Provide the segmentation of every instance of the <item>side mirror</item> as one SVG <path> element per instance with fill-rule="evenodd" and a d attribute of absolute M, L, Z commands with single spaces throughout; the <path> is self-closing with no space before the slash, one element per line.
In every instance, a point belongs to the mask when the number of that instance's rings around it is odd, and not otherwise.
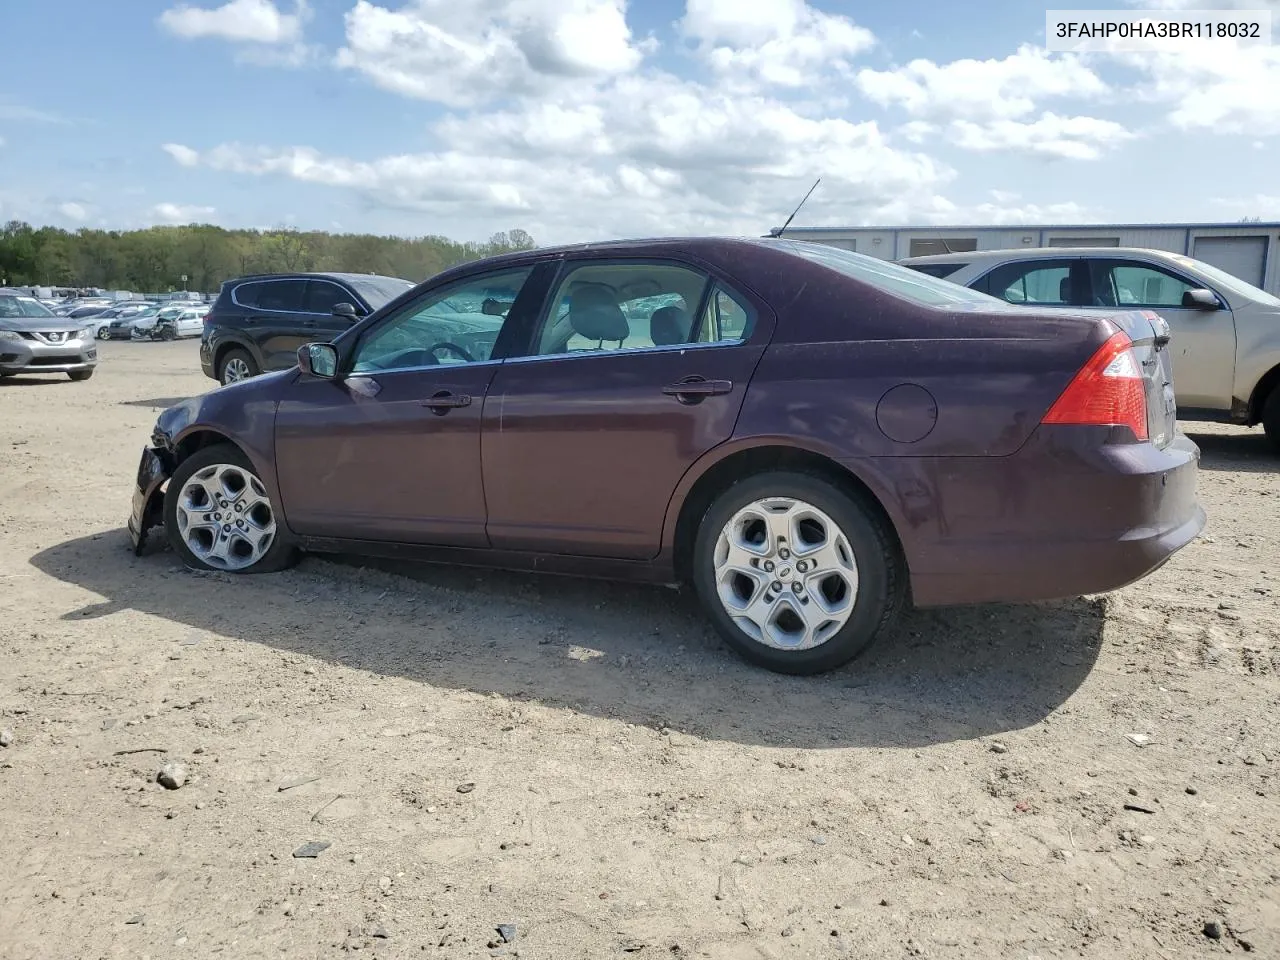
<path fill-rule="evenodd" d="M 1181 305 L 1186 308 L 1210 311 L 1221 309 L 1221 304 L 1218 298 L 1211 290 L 1202 288 L 1188 290 L 1184 292 Z"/>
<path fill-rule="evenodd" d="M 298 364 L 303 374 L 319 378 L 331 379 L 336 376 L 338 361 L 338 355 L 336 347 L 329 343 L 308 343 L 298 349 Z"/>
<path fill-rule="evenodd" d="M 344 318 L 353 322 L 360 317 L 356 308 L 353 304 L 346 302 L 342 302 L 334 305 L 331 312 L 333 316 Z"/>

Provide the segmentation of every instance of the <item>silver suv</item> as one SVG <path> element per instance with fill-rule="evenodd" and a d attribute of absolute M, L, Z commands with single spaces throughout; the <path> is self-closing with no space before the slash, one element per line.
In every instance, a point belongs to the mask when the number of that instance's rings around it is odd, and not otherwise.
<path fill-rule="evenodd" d="M 74 320 L 56 315 L 36 299 L 0 291 L 0 378 L 21 374 L 41 374 L 66 373 L 72 380 L 81 381 L 91 378 L 98 361 L 97 346 L 95 339 L 96 327 L 91 320 Z"/>
<path fill-rule="evenodd" d="M 1104 312 L 1125 309 L 1149 309 L 1159 314 L 1171 328 L 1174 389 L 1179 419 L 1254 425 L 1261 423 L 1269 439 L 1280 450 L 1280 299 L 1205 262 L 1164 251 L 1114 247 L 993 250 L 906 258 L 900 264 L 1023 305 Z"/>

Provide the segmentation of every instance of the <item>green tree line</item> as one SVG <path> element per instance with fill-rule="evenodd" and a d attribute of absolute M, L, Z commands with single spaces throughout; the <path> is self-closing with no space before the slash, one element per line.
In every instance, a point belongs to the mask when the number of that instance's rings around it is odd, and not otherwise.
<path fill-rule="evenodd" d="M 265 230 L 230 230 L 211 225 L 161 226 L 132 231 L 80 230 L 72 232 L 52 227 L 35 227 L 20 221 L 11 221 L 0 227 L 0 285 L 25 285 L 95 287 L 151 293 L 186 289 L 213 294 L 226 279 L 246 274 L 294 271 L 335 271 L 384 274 L 418 282 L 454 264 L 494 254 L 535 247 L 534 239 L 521 228 L 494 234 L 486 243 L 458 242 L 439 236 L 411 238 L 282 229 Z"/>

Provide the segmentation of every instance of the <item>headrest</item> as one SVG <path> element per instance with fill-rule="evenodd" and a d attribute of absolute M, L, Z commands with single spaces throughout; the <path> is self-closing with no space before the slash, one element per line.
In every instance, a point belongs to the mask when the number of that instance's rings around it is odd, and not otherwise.
<path fill-rule="evenodd" d="M 1070 303 L 1072 298 L 1071 280 L 1070 277 L 1065 277 L 1060 281 L 1059 288 L 1059 298 L 1062 303 Z"/>
<path fill-rule="evenodd" d="M 654 344 L 659 346 L 688 343 L 691 330 L 690 318 L 684 310 L 675 306 L 667 306 L 654 311 L 650 320 L 650 335 Z"/>
<path fill-rule="evenodd" d="M 575 333 L 589 340 L 600 341 L 624 341 L 630 333 L 628 321 L 617 303 L 615 295 L 608 287 L 598 284 L 583 284 L 573 290 L 570 296 L 568 320 Z"/>

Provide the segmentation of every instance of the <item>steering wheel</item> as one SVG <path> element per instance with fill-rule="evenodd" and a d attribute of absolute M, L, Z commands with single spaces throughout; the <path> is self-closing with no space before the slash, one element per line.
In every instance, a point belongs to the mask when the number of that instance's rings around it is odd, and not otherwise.
<path fill-rule="evenodd" d="M 467 362 L 475 362 L 475 358 L 470 353 L 460 346 L 448 341 L 442 341 L 434 344 L 426 349 L 426 352 L 434 357 L 437 349 L 449 349 L 462 358 Z"/>

